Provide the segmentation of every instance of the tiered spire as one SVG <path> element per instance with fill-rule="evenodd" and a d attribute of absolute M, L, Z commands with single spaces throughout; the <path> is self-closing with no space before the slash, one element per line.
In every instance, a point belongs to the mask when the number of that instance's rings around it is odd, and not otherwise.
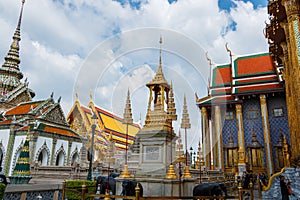
<path fill-rule="evenodd" d="M 131 124 L 133 123 L 132 112 L 131 107 L 130 96 L 130 92 L 128 88 L 126 103 L 124 111 L 123 119 L 124 117 L 123 122 L 125 124 Z"/>
<path fill-rule="evenodd" d="M 177 142 L 176 149 L 176 157 L 178 157 L 178 158 L 182 156 L 184 154 L 182 141 L 181 134 L 180 130 L 179 130 Z"/>
<path fill-rule="evenodd" d="M 188 154 L 187 141 L 187 129 L 191 128 L 191 126 L 188 112 L 187 108 L 186 97 L 184 94 L 184 102 L 182 115 L 181 128 L 183 128 L 185 131 L 185 153 L 186 161 L 185 163 L 186 165 L 184 169 L 183 178 L 190 178 L 192 177 L 189 171 L 188 162 L 187 163 L 188 158 Z"/>
<path fill-rule="evenodd" d="M 184 94 L 184 100 L 183 111 L 182 115 L 181 128 L 186 129 L 192 128 L 191 127 L 188 111 L 187 108 L 186 96 Z"/>
<path fill-rule="evenodd" d="M 172 80 L 171 82 L 169 94 L 168 103 L 167 111 L 168 115 L 168 119 L 173 120 L 177 120 L 176 107 L 175 108 L 174 96 L 173 89 Z"/>
<path fill-rule="evenodd" d="M 169 88 L 170 87 L 164 76 L 162 68 L 162 37 L 160 37 L 160 42 L 159 40 L 160 46 L 160 52 L 159 63 L 157 71 L 155 76 L 152 81 L 146 84 L 148 87 L 152 85 L 162 85 L 167 88 Z"/>
<path fill-rule="evenodd" d="M 13 41 L 10 47 L 10 49 L 6 57 L 5 56 L 5 61 L 1 68 L 0 69 L 0 93 L 3 95 L 11 91 L 19 85 L 20 85 L 20 81 L 23 77 L 23 74 L 20 72 L 19 67 L 20 60 L 19 55 L 19 43 L 21 39 L 20 34 L 21 23 L 24 4 L 26 0 L 22 0 L 22 4 L 19 18 L 17 27 L 13 36 Z"/>
<path fill-rule="evenodd" d="M 128 90 L 126 102 L 123 118 L 123 124 L 126 124 L 126 151 L 125 160 L 125 164 L 123 168 L 123 170 L 120 177 L 125 178 L 130 178 L 131 176 L 128 170 L 128 164 L 127 166 L 128 158 L 128 125 L 133 123 L 131 107 L 130 96 L 130 92 L 128 88 Z"/>

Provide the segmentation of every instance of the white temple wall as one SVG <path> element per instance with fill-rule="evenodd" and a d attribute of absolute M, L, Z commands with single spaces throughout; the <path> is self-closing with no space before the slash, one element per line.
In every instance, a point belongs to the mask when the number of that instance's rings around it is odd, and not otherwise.
<path fill-rule="evenodd" d="M 10 133 L 10 129 L 3 129 L 1 130 L 0 131 L 0 141 L 2 142 L 4 153 L 3 151 L 4 156 L 3 154 L 3 160 L 1 165 L 3 170 L 4 168 L 4 166 L 7 153 L 8 145 L 9 137 Z"/>

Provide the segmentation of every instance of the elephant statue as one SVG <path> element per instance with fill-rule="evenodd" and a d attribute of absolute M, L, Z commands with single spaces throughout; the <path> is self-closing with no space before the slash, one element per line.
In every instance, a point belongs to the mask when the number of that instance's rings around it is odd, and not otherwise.
<path fill-rule="evenodd" d="M 126 196 L 135 196 L 135 188 L 137 185 L 137 183 L 140 189 L 140 197 L 144 196 L 143 195 L 143 188 L 141 184 L 134 180 L 124 179 L 122 183 L 122 191 L 121 195 Z"/>
<path fill-rule="evenodd" d="M 110 193 L 114 195 L 116 194 L 116 182 L 115 177 L 118 177 L 119 175 L 120 174 L 112 173 L 108 176 L 99 176 L 97 177 L 96 186 L 96 193 L 99 194 L 106 194 L 107 189 L 108 190 L 112 192 Z"/>
<path fill-rule="evenodd" d="M 223 196 L 223 192 L 226 197 L 227 195 L 227 191 L 226 187 L 224 183 L 218 183 L 214 182 L 212 183 L 206 183 L 200 184 L 194 187 L 193 192 L 193 196 Z"/>

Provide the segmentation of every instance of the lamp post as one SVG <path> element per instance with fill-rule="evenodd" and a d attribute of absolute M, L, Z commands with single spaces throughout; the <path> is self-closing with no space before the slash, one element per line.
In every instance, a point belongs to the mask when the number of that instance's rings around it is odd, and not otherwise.
<path fill-rule="evenodd" d="M 87 178 L 87 180 L 90 180 L 91 182 L 92 178 L 92 170 L 93 154 L 94 138 L 95 131 L 96 127 L 96 123 L 97 117 L 95 113 L 93 113 L 92 119 L 92 123 L 93 123 L 91 127 L 92 127 L 92 137 L 91 141 L 90 156 L 89 168 Z"/>

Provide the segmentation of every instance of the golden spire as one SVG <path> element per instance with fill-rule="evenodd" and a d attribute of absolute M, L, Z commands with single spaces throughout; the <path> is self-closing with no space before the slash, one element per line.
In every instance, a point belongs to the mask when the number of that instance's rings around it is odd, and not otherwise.
<path fill-rule="evenodd" d="M 133 123 L 132 114 L 131 106 L 130 97 L 130 92 L 128 87 L 128 89 L 126 103 L 124 111 L 123 119 L 123 123 L 126 124 L 131 124 Z"/>
<path fill-rule="evenodd" d="M 160 42 L 159 40 L 160 46 L 160 52 L 159 63 L 158 68 L 156 74 L 154 78 L 151 82 L 150 82 L 146 84 L 149 88 L 152 85 L 162 85 L 167 88 L 171 88 L 170 87 L 164 76 L 162 69 L 162 36 L 160 36 Z"/>
<path fill-rule="evenodd" d="M 191 128 L 191 126 L 188 112 L 187 107 L 186 97 L 184 94 L 184 102 L 182 115 L 181 128 L 187 129 Z"/>
<path fill-rule="evenodd" d="M 21 23 L 24 4 L 26 0 L 22 0 L 22 4 L 20 13 L 17 27 L 13 36 L 13 41 L 10 47 L 10 49 L 6 57 L 5 56 L 5 61 L 1 68 L 0 69 L 0 74 L 3 75 L 0 79 L 0 83 L 1 81 L 3 86 L 1 93 L 4 94 L 10 91 L 15 88 L 20 84 L 20 80 L 23 78 L 23 74 L 20 72 L 19 67 L 20 60 L 19 55 L 19 43 L 21 39 L 20 34 Z"/>
<path fill-rule="evenodd" d="M 169 96 L 168 101 L 168 105 L 167 109 L 168 119 L 173 120 L 177 120 L 176 109 L 174 100 L 173 85 L 171 80 L 171 82 Z"/>
<path fill-rule="evenodd" d="M 93 96 L 92 89 L 90 89 L 90 103 L 94 102 L 93 101 Z"/>

